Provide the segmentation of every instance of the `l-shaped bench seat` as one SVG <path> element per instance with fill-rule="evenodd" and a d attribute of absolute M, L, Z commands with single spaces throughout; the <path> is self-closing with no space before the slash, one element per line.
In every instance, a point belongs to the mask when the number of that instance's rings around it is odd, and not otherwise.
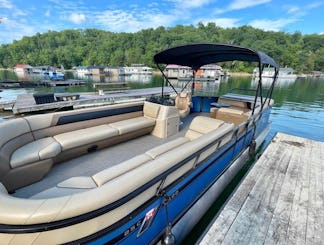
<path fill-rule="evenodd" d="M 54 187 L 43 191 L 29 198 L 38 199 L 51 198 L 74 194 L 82 192 L 102 186 L 121 178 L 129 172 L 147 166 L 148 168 L 142 172 L 142 178 L 149 180 L 146 176 L 150 171 L 157 172 L 154 170 L 148 170 L 151 168 L 159 169 L 159 174 L 163 173 L 169 167 L 171 167 L 194 153 L 193 149 L 198 151 L 215 140 L 215 142 L 210 147 L 175 171 L 168 176 L 163 184 L 166 186 L 194 167 L 194 165 L 200 163 L 222 146 L 231 140 L 232 134 L 231 132 L 234 127 L 232 123 L 226 123 L 220 120 L 201 116 L 197 116 L 192 122 L 184 137 L 179 137 L 173 140 L 151 149 L 141 154 L 112 167 L 103 170 L 91 176 L 80 176 L 72 177 L 59 183 Z M 125 183 L 121 181 L 120 183 Z"/>
<path fill-rule="evenodd" d="M 45 224 L 74 218 L 109 206 L 114 208 L 88 220 L 65 227 L 38 233 L 36 237 L 32 237 L 35 244 L 43 244 L 49 241 L 56 244 L 66 243 L 92 234 L 112 225 L 128 215 L 158 194 L 158 190 L 166 187 L 178 180 L 185 174 L 192 170 L 204 165 L 206 159 L 214 153 L 221 149 L 223 145 L 232 140 L 234 125 L 211 118 L 198 116 L 193 120 L 185 137 L 180 137 L 170 142 L 152 149 L 136 157 L 123 162 L 113 167 L 104 170 L 92 176 L 81 176 L 68 179 L 60 183 L 55 187 L 44 191 L 28 199 L 14 197 L 8 194 L 5 187 L 0 184 L 0 197 L 2 204 L 0 208 L 0 224 L 15 225 L 30 225 Z M 25 234 L 3 234 L 2 238 L 6 241 L 17 244 L 24 243 L 26 238 Z M 126 200 L 121 206 L 114 205 L 121 200 Z M 70 236 L 61 236 L 62 229 Z M 136 191 L 141 191 L 135 195 L 130 195 Z"/>
<path fill-rule="evenodd" d="M 53 164 L 64 161 L 83 154 L 143 135 L 150 133 L 154 130 L 159 117 L 160 109 L 161 105 L 148 102 L 140 102 L 138 103 L 112 106 L 95 110 L 91 110 L 67 112 L 38 115 L 23 118 L 19 118 L 1 123 L 0 128 L 1 135 L 0 142 L 0 180 L 6 187 L 10 191 L 40 180 L 50 169 Z M 166 108 L 172 112 L 176 110 L 175 108 Z M 102 112 L 106 109 L 109 112 Z"/>

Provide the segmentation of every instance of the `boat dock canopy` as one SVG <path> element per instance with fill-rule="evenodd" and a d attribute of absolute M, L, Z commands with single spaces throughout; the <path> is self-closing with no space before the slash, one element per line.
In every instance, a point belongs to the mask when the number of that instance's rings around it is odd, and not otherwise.
<path fill-rule="evenodd" d="M 173 48 L 167 49 L 158 53 L 154 57 L 154 61 L 158 64 L 175 64 L 192 67 L 196 71 L 202 66 L 208 64 L 220 62 L 237 60 L 241 61 L 254 62 L 258 62 L 262 65 L 270 65 L 274 67 L 278 70 L 279 66 L 273 59 L 264 53 L 260 51 L 255 51 L 251 49 L 243 47 L 233 45 L 229 45 L 213 43 L 198 43 L 196 44 L 191 44 L 179 46 Z"/>

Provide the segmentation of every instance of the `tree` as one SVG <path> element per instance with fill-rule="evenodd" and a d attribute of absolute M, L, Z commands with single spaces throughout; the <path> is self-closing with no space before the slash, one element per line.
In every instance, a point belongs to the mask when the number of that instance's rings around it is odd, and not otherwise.
<path fill-rule="evenodd" d="M 49 31 L 42 34 L 38 33 L 31 37 L 24 37 L 20 40 L 7 45 L 0 45 L 0 67 L 13 67 L 19 63 L 27 63 L 33 66 L 44 65 L 60 66 L 62 64 L 67 68 L 80 65 L 129 65 L 133 63 L 143 63 L 154 67 L 153 55 L 164 49 L 178 45 L 195 42 L 215 42 L 240 45 L 263 51 L 270 55 L 282 66 L 290 66 L 299 72 L 309 72 L 314 69 L 323 70 L 324 35 L 303 35 L 299 32 L 292 33 L 265 31 L 248 26 L 244 26 L 233 28 L 221 28 L 214 22 L 204 24 L 200 22 L 196 27 L 192 25 L 178 25 L 171 28 L 159 27 L 155 29 L 151 28 L 132 33 L 114 33 L 96 29 L 53 31 Z M 244 64 L 238 63 L 235 68 L 240 71 L 251 71 L 252 64 Z M 223 64 L 228 68 L 232 64 Z"/>

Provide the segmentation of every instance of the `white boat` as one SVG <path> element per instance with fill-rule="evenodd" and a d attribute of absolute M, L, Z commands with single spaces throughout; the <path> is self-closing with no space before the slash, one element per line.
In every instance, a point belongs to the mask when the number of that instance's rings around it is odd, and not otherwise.
<path fill-rule="evenodd" d="M 149 100 L 71 111 L 57 112 L 14 119 L 0 123 L 0 234 L 1 244 L 85 244 L 170 244 L 181 241 L 239 170 L 246 159 L 262 143 L 269 129 L 269 116 L 273 102 L 271 98 L 273 85 L 266 96 L 262 96 L 262 79 L 260 79 L 254 96 L 229 93 L 222 96 L 207 97 L 195 96 L 194 91 L 178 91 L 170 84 L 178 95 L 174 98 L 165 97 L 162 85 L 162 95 Z M 153 57 L 162 74 L 164 65 L 177 64 L 191 67 L 195 73 L 202 65 L 231 60 L 238 60 L 275 66 L 275 80 L 278 73 L 278 66 L 272 58 L 261 52 L 238 46 L 218 44 L 189 44 L 164 50 Z"/>
<path fill-rule="evenodd" d="M 153 69 L 150 67 L 146 66 L 143 64 L 133 64 L 130 66 L 125 66 L 124 69 L 124 75 L 152 75 L 153 73 Z"/>
<path fill-rule="evenodd" d="M 25 64 L 19 64 L 14 67 L 14 72 L 19 73 L 23 73 L 28 74 L 32 72 L 33 68 L 32 66 Z"/>
<path fill-rule="evenodd" d="M 289 67 L 280 68 L 280 70 L 278 75 L 278 79 L 287 80 L 295 80 L 297 79 L 297 75 L 295 74 L 293 69 Z M 273 67 L 264 67 L 264 68 L 262 71 L 262 77 L 265 78 L 273 78 L 275 74 L 275 69 L 274 71 Z M 253 77 L 258 77 L 259 75 L 259 73 L 258 68 L 254 68 L 253 73 Z"/>
<path fill-rule="evenodd" d="M 61 66 L 61 71 L 58 71 L 55 67 L 49 66 L 39 66 L 37 67 L 33 67 L 33 71 L 32 71 L 34 75 L 39 76 L 39 75 L 45 78 L 45 79 L 56 80 L 64 80 L 65 78 L 65 72 L 63 66 Z"/>

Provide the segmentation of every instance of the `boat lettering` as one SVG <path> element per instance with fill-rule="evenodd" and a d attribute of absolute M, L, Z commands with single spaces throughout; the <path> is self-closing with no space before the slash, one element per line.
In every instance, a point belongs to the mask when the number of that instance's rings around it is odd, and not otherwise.
<path fill-rule="evenodd" d="M 153 208 L 147 212 L 142 222 L 141 226 L 137 235 L 137 237 L 138 237 L 149 228 L 157 212 L 156 213 L 157 208 Z"/>

